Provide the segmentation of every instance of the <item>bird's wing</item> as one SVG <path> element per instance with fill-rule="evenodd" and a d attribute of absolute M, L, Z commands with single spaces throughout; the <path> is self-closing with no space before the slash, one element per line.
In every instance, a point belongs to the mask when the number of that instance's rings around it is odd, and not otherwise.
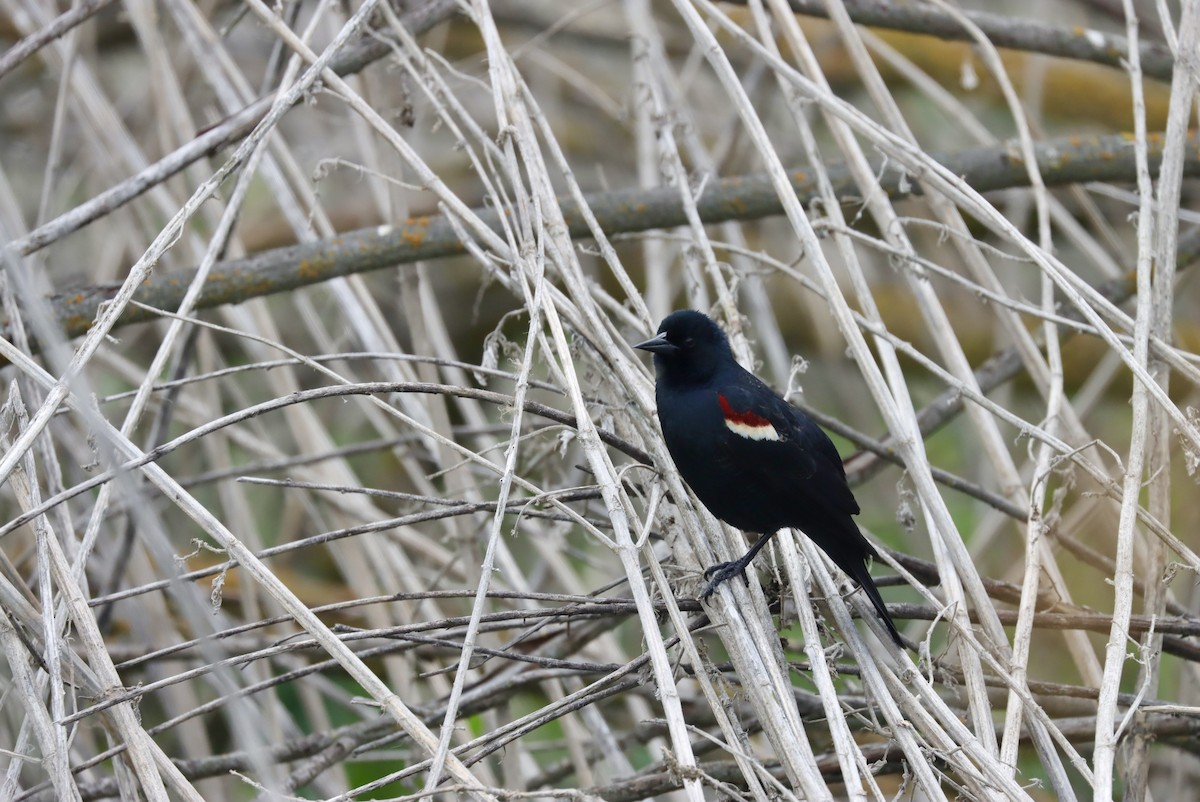
<path fill-rule="evenodd" d="M 835 446 L 823 429 L 751 374 L 747 373 L 745 379 L 722 389 L 727 426 L 744 441 L 743 452 L 760 455 L 762 467 L 771 471 L 787 482 L 811 504 L 828 512 L 856 516 L 860 509 L 848 485 L 841 457 Z"/>

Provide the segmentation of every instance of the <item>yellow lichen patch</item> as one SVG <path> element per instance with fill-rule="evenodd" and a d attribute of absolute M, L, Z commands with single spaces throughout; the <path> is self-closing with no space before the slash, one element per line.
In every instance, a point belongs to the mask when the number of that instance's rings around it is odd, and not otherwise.
<path fill-rule="evenodd" d="M 297 274 L 301 277 L 307 280 L 317 280 L 322 277 L 323 271 L 319 265 L 309 260 L 302 260 L 297 266 Z"/>

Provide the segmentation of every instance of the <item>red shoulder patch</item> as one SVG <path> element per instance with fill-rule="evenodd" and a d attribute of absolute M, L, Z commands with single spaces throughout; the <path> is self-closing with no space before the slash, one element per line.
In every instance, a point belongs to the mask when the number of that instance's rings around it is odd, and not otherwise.
<path fill-rule="evenodd" d="M 755 427 L 771 426 L 770 421 L 763 417 L 749 410 L 741 412 L 734 409 L 726 397 L 722 394 L 718 394 L 718 400 L 725 418 L 729 422 Z"/>
<path fill-rule="evenodd" d="M 718 400 L 724 416 L 726 426 L 732 433 L 747 439 L 757 441 L 778 441 L 782 439 L 778 432 L 768 419 L 750 410 L 742 411 L 735 410 L 732 405 L 724 395 L 718 393 Z"/>

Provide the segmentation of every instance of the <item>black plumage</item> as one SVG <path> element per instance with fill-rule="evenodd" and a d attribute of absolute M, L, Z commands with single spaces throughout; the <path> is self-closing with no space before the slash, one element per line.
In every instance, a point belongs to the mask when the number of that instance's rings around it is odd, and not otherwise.
<path fill-rule="evenodd" d="M 897 644 L 903 642 L 868 571 L 868 561 L 878 555 L 851 517 L 861 511 L 848 485 L 840 456 L 832 441 L 819 426 L 736 362 L 726 336 L 712 320 L 698 311 L 681 310 L 664 318 L 655 337 L 634 347 L 653 353 L 658 413 L 666 444 L 686 484 L 716 517 L 740 529 L 761 535 L 741 559 L 709 567 L 704 576 L 711 580 L 701 596 L 706 599 L 725 580 L 742 575 L 756 554 L 780 528 L 795 527 L 809 537 L 849 576 L 861 586 Z"/>

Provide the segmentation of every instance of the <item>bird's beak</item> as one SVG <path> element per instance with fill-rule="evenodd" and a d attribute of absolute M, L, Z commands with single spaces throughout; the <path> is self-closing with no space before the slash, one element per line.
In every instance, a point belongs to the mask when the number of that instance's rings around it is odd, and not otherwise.
<path fill-rule="evenodd" d="M 643 342 L 636 344 L 633 347 L 637 349 L 648 351 L 652 353 L 669 353 L 679 350 L 679 347 L 671 343 L 662 332 L 652 338 Z"/>

